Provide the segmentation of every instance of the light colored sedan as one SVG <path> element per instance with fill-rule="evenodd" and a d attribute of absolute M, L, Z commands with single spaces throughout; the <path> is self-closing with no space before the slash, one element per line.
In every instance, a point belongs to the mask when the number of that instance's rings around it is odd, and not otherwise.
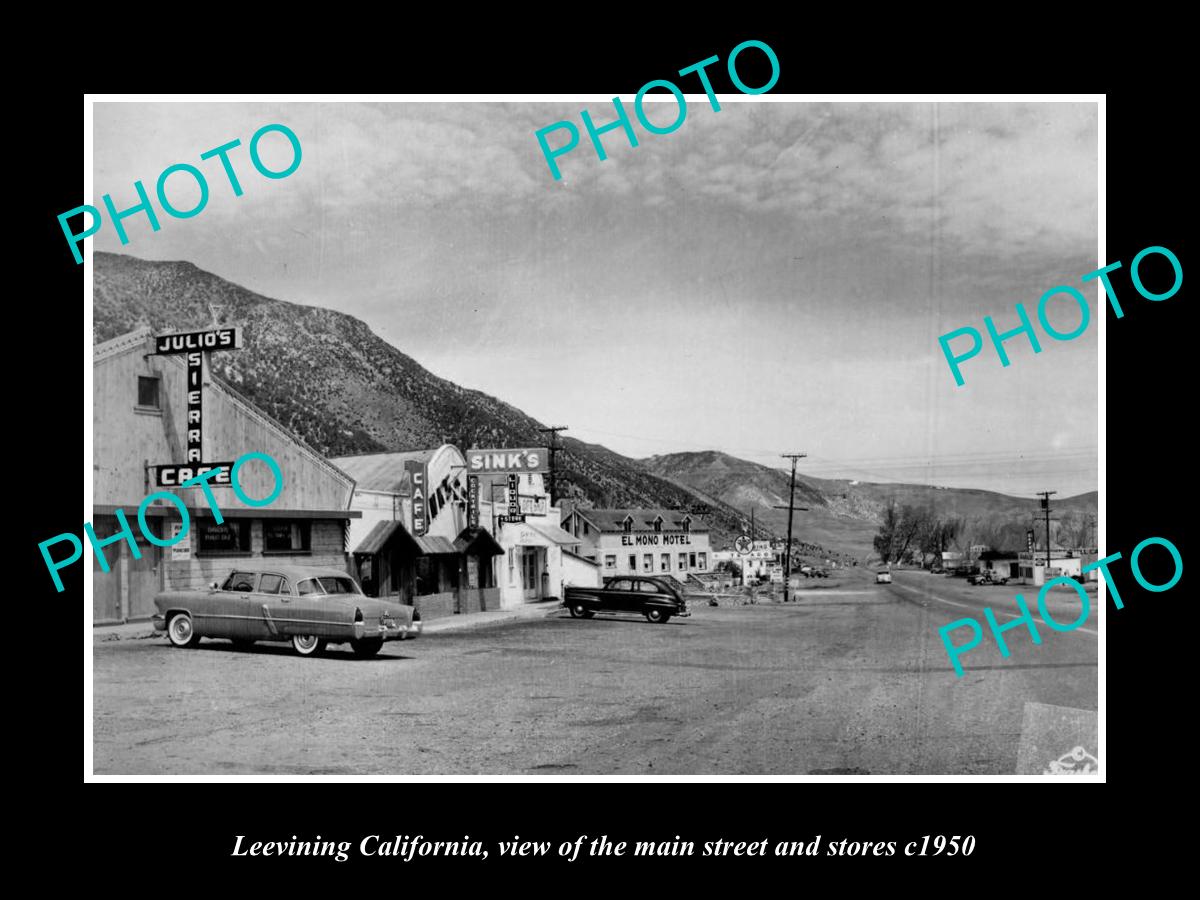
<path fill-rule="evenodd" d="M 175 647 L 194 647 L 201 638 L 226 638 L 238 646 L 249 646 L 257 641 L 290 642 L 297 653 L 305 657 L 320 654 L 328 644 L 349 643 L 357 656 L 368 657 L 377 654 L 385 641 L 416 637 L 421 631 L 420 617 L 412 606 L 365 596 L 356 581 L 344 571 L 328 568 L 246 563 L 230 572 L 222 582 L 213 582 L 208 589 L 164 592 L 154 598 L 158 613 L 151 618 L 156 629 L 164 631 Z"/>
<path fill-rule="evenodd" d="M 892 583 L 892 573 L 888 570 L 881 570 L 876 573 L 875 583 L 880 584 L 888 584 Z"/>

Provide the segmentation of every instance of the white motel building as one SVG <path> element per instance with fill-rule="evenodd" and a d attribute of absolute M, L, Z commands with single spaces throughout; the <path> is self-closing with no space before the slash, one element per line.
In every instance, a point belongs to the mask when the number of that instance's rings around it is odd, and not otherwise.
<path fill-rule="evenodd" d="M 658 509 L 594 509 L 574 508 L 564 517 L 562 528 L 579 540 L 580 555 L 597 563 L 602 577 L 636 574 L 647 575 L 670 575 L 682 582 L 690 575 L 710 572 L 711 556 L 708 529 L 685 511 Z"/>

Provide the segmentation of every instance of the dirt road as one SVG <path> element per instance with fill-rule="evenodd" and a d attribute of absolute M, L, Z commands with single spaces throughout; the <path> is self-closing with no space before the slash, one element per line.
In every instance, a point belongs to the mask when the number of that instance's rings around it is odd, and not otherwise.
<path fill-rule="evenodd" d="M 228 642 L 206 641 L 194 650 L 173 649 L 163 638 L 96 642 L 94 653 L 94 764 L 97 774 L 473 774 L 604 774 L 1013 773 L 1024 704 L 1029 701 L 1095 710 L 1098 648 L 1094 633 L 1049 633 L 1039 647 L 1015 629 L 1009 633 L 1013 656 L 1003 660 L 991 642 L 964 657 L 967 675 L 957 679 L 935 630 L 970 611 L 919 599 L 924 582 L 865 586 L 803 594 L 797 603 L 724 608 L 696 606 L 692 617 L 654 626 L 637 617 L 578 620 L 554 616 L 388 644 L 378 658 L 364 661 L 334 650 L 324 658 L 300 658 L 281 645 L 236 652 Z"/>

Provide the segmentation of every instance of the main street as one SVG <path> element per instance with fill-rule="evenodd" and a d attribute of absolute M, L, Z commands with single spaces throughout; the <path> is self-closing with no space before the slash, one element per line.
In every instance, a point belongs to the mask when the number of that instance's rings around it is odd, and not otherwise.
<path fill-rule="evenodd" d="M 1043 643 L 1034 646 L 1024 625 L 1004 632 L 1013 654 L 1004 660 L 987 630 L 982 644 L 962 657 L 966 676 L 957 678 L 936 629 L 991 605 L 1003 625 L 1019 591 L 1036 605 L 1036 590 L 1016 586 L 972 588 L 960 580 L 900 572 L 893 585 L 874 585 L 865 572 L 822 590 L 802 590 L 795 603 L 716 607 L 693 603 L 694 616 L 655 626 L 638 617 L 573 620 L 563 612 L 483 627 L 428 634 L 416 641 L 388 644 L 377 659 L 360 660 L 336 648 L 323 658 L 299 658 L 281 644 L 238 651 L 225 641 L 206 641 L 192 651 L 172 648 L 162 637 L 100 641 L 94 644 L 94 762 L 96 774 L 902 774 L 1013 774 L 1027 702 L 1095 711 L 1097 707 L 1097 628 L 1094 590 L 1091 619 L 1075 632 L 1041 631 Z M 1059 622 L 1072 623 L 1080 607 L 1073 591 L 1062 591 L 1050 606 Z"/>

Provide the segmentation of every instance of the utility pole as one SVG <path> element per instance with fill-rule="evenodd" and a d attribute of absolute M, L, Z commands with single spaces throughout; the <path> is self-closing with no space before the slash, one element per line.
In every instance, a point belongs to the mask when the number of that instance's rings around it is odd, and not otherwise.
<path fill-rule="evenodd" d="M 755 509 L 756 508 L 752 507 L 751 512 L 751 541 L 753 542 L 756 538 L 755 515 Z"/>
<path fill-rule="evenodd" d="M 790 564 L 793 522 L 795 481 L 796 477 L 796 468 L 798 459 L 806 457 L 807 453 L 793 453 L 791 454 L 781 454 L 781 458 L 789 458 L 792 462 L 789 500 L 788 509 L 788 527 L 787 542 L 785 550 L 784 577 L 784 603 L 788 602 L 789 598 L 790 576 Z"/>
<path fill-rule="evenodd" d="M 540 433 L 550 433 L 550 475 L 549 498 L 549 506 L 554 507 L 556 500 L 556 466 L 557 432 L 568 430 L 568 426 L 549 426 L 549 427 L 537 429 Z"/>
<path fill-rule="evenodd" d="M 1051 562 L 1050 512 L 1049 497 L 1057 493 L 1057 491 L 1043 491 L 1038 493 L 1041 497 L 1041 506 L 1045 513 L 1046 551 L 1046 560 L 1045 565 L 1048 574 Z"/>

